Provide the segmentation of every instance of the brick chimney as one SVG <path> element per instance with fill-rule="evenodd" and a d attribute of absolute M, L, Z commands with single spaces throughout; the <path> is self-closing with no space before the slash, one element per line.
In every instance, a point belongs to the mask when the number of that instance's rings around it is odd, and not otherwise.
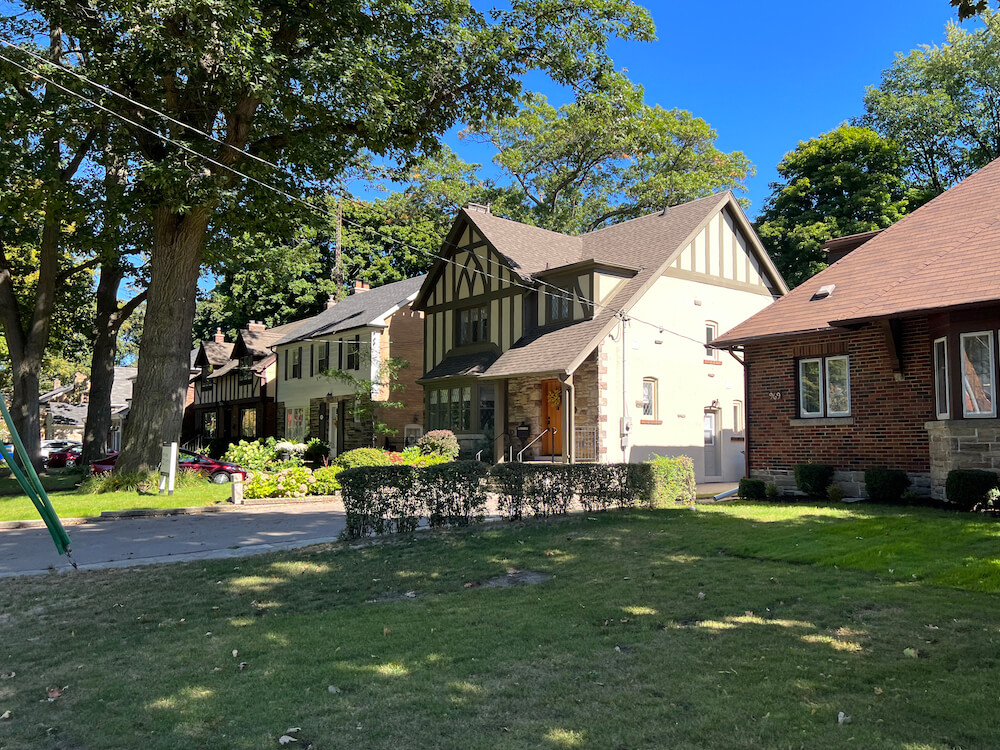
<path fill-rule="evenodd" d="M 334 307 L 337 303 L 337 299 L 332 295 L 330 295 L 325 305 L 325 309 L 328 310 Z"/>
<path fill-rule="evenodd" d="M 53 378 L 53 383 L 52 388 L 53 390 L 57 389 L 61 387 L 61 380 L 58 378 Z"/>
<path fill-rule="evenodd" d="M 360 279 L 356 279 L 354 283 L 354 290 L 353 290 L 355 294 L 370 290 L 370 284 L 367 282 Z"/>
<path fill-rule="evenodd" d="M 263 322 L 259 321 L 250 320 L 248 324 L 248 331 L 252 333 L 262 333 L 266 331 L 266 326 Z"/>
<path fill-rule="evenodd" d="M 221 327 L 218 327 L 216 332 L 214 336 L 214 341 L 217 343 L 225 343 L 225 334 L 221 331 Z"/>
<path fill-rule="evenodd" d="M 482 213 L 491 215 L 491 204 L 482 204 L 469 202 L 466 206 L 466 211 Z"/>

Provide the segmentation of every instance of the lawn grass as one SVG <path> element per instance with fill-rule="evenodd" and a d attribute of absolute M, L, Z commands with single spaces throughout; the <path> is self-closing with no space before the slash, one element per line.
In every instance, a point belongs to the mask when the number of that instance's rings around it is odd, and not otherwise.
<path fill-rule="evenodd" d="M 90 517 L 99 515 L 103 511 L 143 508 L 162 508 L 193 507 L 217 504 L 227 501 L 231 494 L 231 484 L 217 485 L 207 482 L 194 486 L 177 488 L 173 495 L 143 494 L 132 492 L 118 492 L 98 494 L 87 494 L 79 492 L 63 492 L 50 494 L 50 501 L 60 518 Z M 0 521 L 38 519 L 38 513 L 27 496 L 16 496 L 0 497 Z"/>
<path fill-rule="evenodd" d="M 333 748 L 898 748 L 908 750 L 997 747 L 1000 734 L 997 675 L 1000 605 L 994 576 L 967 579 L 957 574 L 972 564 L 995 568 L 996 525 L 972 517 L 924 510 L 857 507 L 736 505 L 697 509 L 612 513 L 395 538 L 381 545 L 331 545 L 260 557 L 6 580 L 0 588 L 0 679 L 0 712 L 13 712 L 0 726 L 0 747 L 26 748 L 270 748 L 289 727 L 301 727 L 294 747 Z M 539 585 L 495 589 L 478 585 L 513 568 L 553 576 Z M 926 541 L 947 538 L 933 576 L 925 573 Z M 904 569 L 890 574 L 876 565 L 880 550 Z M 68 686 L 60 698 L 45 701 L 47 688 Z M 852 718 L 838 725 L 838 711 Z"/>
<path fill-rule="evenodd" d="M 45 472 L 38 474 L 43 486 L 48 492 L 74 489 L 86 476 L 77 471 L 63 472 L 55 472 L 49 473 Z M 0 496 L 20 495 L 22 491 L 19 482 L 12 476 L 0 477 Z"/>

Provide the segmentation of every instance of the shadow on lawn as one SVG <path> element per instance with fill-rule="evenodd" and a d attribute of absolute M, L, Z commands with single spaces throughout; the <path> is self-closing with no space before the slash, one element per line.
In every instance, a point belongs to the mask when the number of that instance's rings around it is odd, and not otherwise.
<path fill-rule="evenodd" d="M 908 570 L 925 562 L 925 545 L 994 565 L 996 527 L 977 519 L 928 511 L 863 508 L 844 515 L 822 505 L 786 519 L 761 520 L 765 506 L 738 506 L 730 511 L 645 511 L 600 514 L 394 539 L 354 549 L 342 545 L 258 558 L 87 574 L 88 590 L 38 602 L 46 583 L 27 582 L 16 597 L 2 594 L 0 638 L 16 643 L 43 634 L 27 648 L 46 664 L 33 666 L 54 684 L 79 684 L 55 708 L 69 718 L 100 702 L 103 718 L 92 736 L 74 736 L 79 747 L 145 746 L 150 750 L 204 746 L 225 733 L 227 747 L 270 747 L 288 726 L 302 726 L 299 747 L 345 742 L 364 747 L 624 747 L 690 744 L 705 746 L 842 746 L 836 713 L 846 709 L 857 718 L 850 735 L 859 746 L 899 746 L 931 735 L 969 746 L 988 738 L 993 665 L 984 660 L 1000 610 L 997 598 L 913 584 Z M 538 585 L 490 589 L 467 584 L 506 574 L 508 570 L 536 571 L 553 577 Z M 46 705 L 18 685 L 16 709 L 32 716 Z M 59 640 L 60 629 L 38 631 L 37 622 L 75 622 L 74 638 Z M 892 557 L 899 573 L 864 567 Z M 963 562 L 938 556 L 938 570 Z M 928 721 L 943 713 L 950 721 L 929 728 Z M 786 563 L 816 563 L 807 569 Z"/>

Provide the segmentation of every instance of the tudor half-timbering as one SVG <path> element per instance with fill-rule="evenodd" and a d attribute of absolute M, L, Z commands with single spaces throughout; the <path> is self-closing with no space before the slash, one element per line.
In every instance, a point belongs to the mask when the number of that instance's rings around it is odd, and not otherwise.
<path fill-rule="evenodd" d="M 485 206 L 472 206 L 461 212 L 444 244 L 441 259 L 430 272 L 413 305 L 424 312 L 424 390 L 427 429 L 451 428 L 469 453 L 483 450 L 498 460 L 519 456 L 568 461 L 639 461 L 653 453 L 692 455 L 699 480 L 742 477 L 742 367 L 705 346 L 720 331 L 750 316 L 787 290 L 734 198 L 728 191 L 581 236 L 567 236 L 493 216 Z"/>
<path fill-rule="evenodd" d="M 247 329 L 241 330 L 234 343 L 226 342 L 222 331 L 217 331 L 213 340 L 203 342 L 194 358 L 193 396 L 191 434 L 185 436 L 196 447 L 205 447 L 214 441 L 227 442 L 242 439 L 252 439 L 275 434 L 275 392 L 276 359 L 269 347 L 298 326 L 297 322 L 269 329 L 262 323 L 251 321 Z"/>

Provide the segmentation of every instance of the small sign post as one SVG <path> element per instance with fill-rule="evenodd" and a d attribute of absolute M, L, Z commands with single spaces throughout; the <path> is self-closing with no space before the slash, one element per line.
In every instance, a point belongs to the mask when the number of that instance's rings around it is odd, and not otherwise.
<path fill-rule="evenodd" d="M 162 446 L 160 473 L 159 494 L 162 494 L 166 488 L 168 496 L 174 493 L 178 455 L 178 442 L 164 443 Z"/>

